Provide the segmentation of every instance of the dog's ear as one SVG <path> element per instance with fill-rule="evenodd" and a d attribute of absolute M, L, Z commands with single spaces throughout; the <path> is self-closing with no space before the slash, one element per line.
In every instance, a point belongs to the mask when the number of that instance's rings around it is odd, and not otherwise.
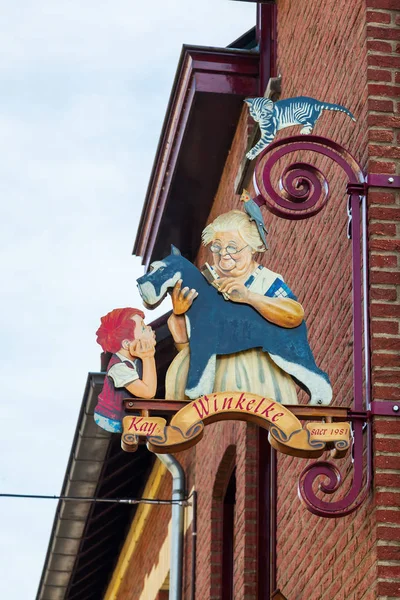
<path fill-rule="evenodd" d="M 180 256 L 181 256 L 181 254 L 180 250 L 173 245 L 171 243 L 171 255 Z"/>

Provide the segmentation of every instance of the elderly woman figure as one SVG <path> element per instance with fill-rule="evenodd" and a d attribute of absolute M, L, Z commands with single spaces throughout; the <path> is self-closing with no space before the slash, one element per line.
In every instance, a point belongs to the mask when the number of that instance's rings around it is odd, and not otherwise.
<path fill-rule="evenodd" d="M 280 275 L 257 263 L 255 259 L 256 254 L 266 251 L 256 226 L 244 212 L 233 210 L 218 217 L 204 229 L 202 237 L 203 244 L 209 247 L 212 254 L 211 270 L 219 290 L 228 301 L 250 305 L 269 321 L 280 327 L 289 328 L 297 327 L 303 320 L 304 310 Z M 278 367 L 266 352 L 256 348 L 235 354 L 217 357 L 216 372 L 213 391 L 249 391 L 285 404 L 294 404 L 298 403 L 296 390 L 292 378 Z M 167 375 L 166 398 L 183 398 L 190 358 L 184 314 L 189 308 L 197 296 L 197 292 L 184 287 L 185 282 L 179 281 L 172 292 L 173 313 L 167 322 L 179 353 L 171 365 Z"/>

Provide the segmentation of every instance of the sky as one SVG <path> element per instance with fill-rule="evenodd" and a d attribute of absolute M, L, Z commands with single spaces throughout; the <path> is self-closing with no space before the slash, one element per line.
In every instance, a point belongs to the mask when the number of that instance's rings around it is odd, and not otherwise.
<path fill-rule="evenodd" d="M 255 24 L 255 4 L 225 0 L 177 0 L 145 2 L 121 0 L 56 0 L 18 0 L 3 4 L 0 28 L 0 165 L 1 347 L 0 391 L 1 423 L 0 448 L 0 493 L 56 494 L 60 492 L 88 372 L 100 370 L 100 349 L 94 337 L 102 315 L 117 307 L 142 305 L 134 282 L 143 272 L 140 259 L 131 254 L 159 136 L 182 45 L 226 46 Z M 0 597 L 9 600 L 29 600 L 35 598 L 47 548 L 57 502 L 0 498 Z M 150 320 L 161 313 L 148 313 Z"/>

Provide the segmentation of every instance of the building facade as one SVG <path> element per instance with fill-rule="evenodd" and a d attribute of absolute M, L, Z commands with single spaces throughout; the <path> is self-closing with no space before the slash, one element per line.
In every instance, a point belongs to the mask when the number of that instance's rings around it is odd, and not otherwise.
<path fill-rule="evenodd" d="M 390 600 L 400 597 L 400 418 L 386 410 L 389 402 L 400 405 L 400 298 L 399 294 L 400 208 L 400 98 L 400 6 L 397 0 L 339 0 L 326 2 L 281 0 L 258 5 L 258 26 L 225 49 L 184 46 L 160 139 L 134 252 L 142 256 L 145 266 L 168 254 L 171 242 L 200 267 L 210 256 L 200 242 L 202 228 L 223 212 L 241 208 L 239 199 L 243 186 L 256 194 L 251 182 L 255 166 L 244 157 L 255 141 L 256 128 L 242 99 L 248 96 L 263 96 L 272 77 L 272 99 L 307 96 L 346 106 L 358 118 L 354 124 L 346 115 L 325 111 L 313 134 L 333 139 L 354 155 L 365 174 L 386 176 L 394 185 L 368 186 L 368 274 L 371 377 L 365 377 L 372 401 L 387 407 L 373 416 L 373 480 L 365 500 L 355 512 L 339 518 L 326 518 L 312 514 L 298 498 L 297 480 L 310 461 L 272 451 L 265 431 L 253 424 L 236 421 L 215 423 L 206 428 L 200 444 L 176 455 L 184 470 L 189 505 L 185 510 L 182 599 L 269 599 Z M 171 507 L 142 504 L 137 508 L 92 506 L 89 511 L 69 510 L 60 503 L 37 598 L 104 598 L 108 600 L 163 600 L 169 597 Z M 262 264 L 283 275 L 305 308 L 310 342 L 318 365 L 329 374 L 333 388 L 333 407 L 353 406 L 353 313 L 351 244 L 347 237 L 346 184 L 339 169 L 325 158 L 317 165 L 330 173 L 330 199 L 316 217 L 296 221 L 283 219 L 262 208 L 269 235 L 270 250 L 261 257 Z M 82 421 L 92 411 L 102 374 L 86 391 L 74 448 L 89 454 L 74 452 L 75 460 L 67 469 L 64 493 L 171 499 L 171 477 L 164 465 L 141 446 L 139 455 L 123 454 L 114 436 L 102 436 Z M 159 388 L 156 398 L 164 398 L 163 379 L 174 349 L 163 319 L 156 323 Z M 344 480 L 336 494 L 322 496 L 327 503 L 347 496 L 354 473 L 350 455 L 335 462 Z M 278 140 L 288 135 L 287 130 L 278 133 Z M 93 451 L 99 438 L 103 449 Z M 313 160 L 308 153 L 301 160 Z"/>

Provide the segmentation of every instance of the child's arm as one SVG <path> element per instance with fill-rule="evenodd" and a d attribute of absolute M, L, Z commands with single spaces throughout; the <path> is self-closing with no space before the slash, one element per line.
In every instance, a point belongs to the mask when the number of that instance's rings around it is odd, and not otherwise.
<path fill-rule="evenodd" d="M 157 377 L 155 361 L 154 357 L 155 353 L 155 342 L 137 340 L 130 345 L 129 351 L 132 356 L 142 360 L 142 367 L 143 371 L 142 375 L 142 379 L 137 379 L 125 386 L 130 393 L 139 398 L 151 399 L 155 397 L 157 386 Z"/>

